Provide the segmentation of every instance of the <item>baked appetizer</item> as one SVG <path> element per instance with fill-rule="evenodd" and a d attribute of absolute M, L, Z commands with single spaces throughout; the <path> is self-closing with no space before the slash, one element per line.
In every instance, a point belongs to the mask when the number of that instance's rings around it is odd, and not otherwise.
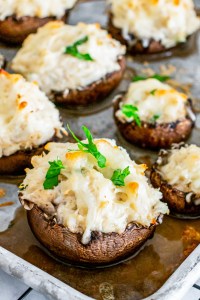
<path fill-rule="evenodd" d="M 30 1 L 22 0 L 12 0 L 10 1 L 0 0 L 0 40 L 12 43 L 20 43 L 30 34 L 37 31 L 36 30 L 40 27 L 50 21 L 58 19 L 59 20 L 67 21 L 68 13 L 70 9 L 74 6 L 77 0 L 48 0 L 42 1 L 34 0 Z"/>
<path fill-rule="evenodd" d="M 13 74 L 9 74 L 3 70 L 0 70 L 0 141 L 0 175 L 6 174 L 13 175 L 24 173 L 24 168 L 31 166 L 31 157 L 34 155 L 43 153 L 43 145 L 50 140 L 63 137 L 61 133 L 64 130 L 60 121 L 59 114 L 55 107 L 48 99 L 43 92 L 41 92 L 36 84 L 27 82 L 21 75 Z"/>
<path fill-rule="evenodd" d="M 87 141 L 81 141 L 72 133 L 77 143 L 49 143 L 45 147 L 49 154 L 41 156 L 36 156 L 32 158 L 33 169 L 26 170 L 26 177 L 23 182 L 24 190 L 20 192 L 19 197 L 21 202 L 28 211 L 28 220 L 31 228 L 37 239 L 53 254 L 60 259 L 82 265 L 83 264 L 98 265 L 116 262 L 133 254 L 141 247 L 148 238 L 152 237 L 156 226 L 161 222 L 163 214 L 168 212 L 167 205 L 160 201 L 161 195 L 159 190 L 152 188 L 144 174 L 147 165 L 138 165 L 132 160 L 124 149 L 116 146 L 115 141 L 106 139 L 93 139 L 89 129 L 83 126 L 84 131 L 87 137 Z"/>
<path fill-rule="evenodd" d="M 175 146 L 170 150 L 161 150 L 158 157 L 157 161 L 154 165 L 151 172 L 151 181 L 154 187 L 159 188 L 163 195 L 163 201 L 167 203 L 169 207 L 171 214 L 179 215 L 187 217 L 200 217 L 200 182 L 199 178 L 200 174 L 200 148 L 195 145 L 188 145 L 180 144 Z"/>
<path fill-rule="evenodd" d="M 195 116 L 192 109 L 192 102 L 188 99 L 187 95 L 179 92 L 164 82 L 169 78 L 167 77 L 156 74 L 148 79 L 138 76 L 133 79 L 126 94 L 119 95 L 114 103 L 114 117 L 119 130 L 124 138 L 133 144 L 145 148 L 152 149 L 169 148 L 172 143 L 178 143 L 186 139 L 191 132 L 195 120 Z"/>
<path fill-rule="evenodd" d="M 124 57 L 125 51 L 125 47 L 121 46 L 119 42 L 114 40 L 108 35 L 106 31 L 101 29 L 98 24 L 89 24 L 80 23 L 75 26 L 65 25 L 64 23 L 56 21 L 57 22 L 51 22 L 39 29 L 37 33 L 28 37 L 12 62 L 12 68 L 16 71 L 22 74 L 29 80 L 33 80 L 37 81 L 42 90 L 56 103 L 64 105 L 85 105 L 96 101 L 102 99 L 112 91 L 117 86 L 121 79 L 125 68 L 125 61 Z M 34 63 L 30 63 L 34 58 Z"/>
<path fill-rule="evenodd" d="M 111 5 L 110 7 L 109 30 L 113 37 L 117 39 L 122 43 L 126 45 L 128 49 L 132 54 L 139 53 L 158 53 L 174 47 L 181 43 L 185 43 L 192 34 L 200 28 L 200 20 L 196 15 L 193 0 L 111 0 L 107 0 Z"/>

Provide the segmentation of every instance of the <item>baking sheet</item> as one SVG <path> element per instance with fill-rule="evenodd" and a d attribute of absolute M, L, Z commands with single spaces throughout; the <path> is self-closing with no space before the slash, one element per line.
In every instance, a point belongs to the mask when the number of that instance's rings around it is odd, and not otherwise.
<path fill-rule="evenodd" d="M 134 258 L 111 268 L 87 270 L 65 265 L 48 256 L 42 247 L 33 236 L 27 224 L 25 211 L 19 207 L 16 193 L 17 185 L 23 178 L 0 178 L 0 188 L 7 193 L 0 198 L 0 204 L 6 202 L 15 202 L 11 206 L 0 208 L 0 219 L 7 217 L 9 221 L 8 227 L 5 231 L 5 223 L 0 222 L 0 244 L 5 250 L 0 251 L 4 255 L 9 256 L 7 250 L 19 257 L 86 295 L 98 299 L 138 300 L 146 297 L 157 291 L 200 242 L 200 220 L 180 220 L 169 217 L 165 217 L 163 224 L 159 226 L 153 239 L 148 241 L 140 253 Z M 200 39 L 197 35 L 186 47 L 182 47 L 170 57 L 171 53 L 157 57 L 149 57 L 139 56 L 134 59 L 128 58 L 127 70 L 123 81 L 115 92 L 100 103 L 87 108 L 69 109 L 59 109 L 65 123 L 69 123 L 78 136 L 82 136 L 81 125 L 86 125 L 91 129 L 95 137 L 115 138 L 118 144 L 126 148 L 133 159 L 139 162 L 144 162 L 150 165 L 156 157 L 157 153 L 140 149 L 129 144 L 118 134 L 112 116 L 112 98 L 120 91 L 125 91 L 132 76 L 137 73 L 144 74 L 152 71 L 172 73 L 174 85 L 181 81 L 181 88 L 189 90 L 195 101 L 195 109 L 197 113 L 197 119 L 196 126 L 188 142 L 200 145 L 200 117 L 198 113 L 200 108 L 199 89 L 200 68 L 198 64 L 200 53 L 199 49 Z M 105 28 L 107 19 L 104 1 L 87 1 L 78 5 L 71 15 L 70 23 L 75 25 L 78 21 L 91 22 L 100 22 Z M 0 45 L 0 51 L 10 61 L 17 49 Z M 196 249 L 197 254 L 188 265 L 199 266 L 198 254 L 200 250 Z M 192 280 L 192 269 L 185 268 L 187 281 Z M 173 280 L 170 286 L 174 287 L 178 282 Z M 0 264 L 6 269 L 5 262 L 0 260 Z M 32 279 L 23 276 L 24 282 Z M 39 282 L 33 286 L 39 288 Z M 20 268 L 16 275 L 20 275 Z M 196 271 L 195 276 L 200 276 Z M 32 265 L 28 265 L 30 270 Z M 61 285 L 63 290 L 65 285 Z"/>

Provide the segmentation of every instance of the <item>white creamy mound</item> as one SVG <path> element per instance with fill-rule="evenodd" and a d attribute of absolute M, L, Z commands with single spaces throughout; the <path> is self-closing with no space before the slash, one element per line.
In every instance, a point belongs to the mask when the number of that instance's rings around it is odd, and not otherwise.
<path fill-rule="evenodd" d="M 107 160 L 105 169 L 99 168 L 96 160 L 92 155 L 78 150 L 77 144 L 70 143 L 62 144 L 50 143 L 45 147 L 50 151 L 47 155 L 41 156 L 36 156 L 32 158 L 33 169 L 27 170 L 27 174 L 23 183 L 26 188 L 23 192 L 22 198 L 36 204 L 41 208 L 51 213 L 55 213 L 58 222 L 67 227 L 71 232 L 83 234 L 82 241 L 85 244 L 89 242 L 92 231 L 98 231 L 106 233 L 112 232 L 121 233 L 125 230 L 128 223 L 134 221 L 146 226 L 148 226 L 156 220 L 160 213 L 168 213 L 168 209 L 166 205 L 160 201 L 162 196 L 159 190 L 155 189 L 149 185 L 144 173 L 147 165 L 138 165 L 131 160 L 127 152 L 116 145 L 114 140 L 98 139 L 94 141 L 99 151 L 105 156 Z M 49 167 L 49 161 L 53 161 L 60 158 L 65 168 L 61 170 L 60 181 L 59 185 L 51 190 L 44 190 L 43 185 L 47 171 Z M 125 179 L 125 186 L 121 187 L 115 186 L 111 180 L 114 170 L 119 169 L 125 169 L 128 165 L 130 169 L 130 174 Z"/>
<path fill-rule="evenodd" d="M 48 94 L 52 89 L 55 91 L 65 91 L 66 95 L 70 89 L 80 89 L 90 84 L 103 78 L 108 74 L 120 69 L 118 59 L 125 54 L 125 47 L 121 45 L 118 41 L 114 40 L 108 35 L 107 31 L 101 29 L 98 24 L 89 24 L 80 23 L 75 26 L 66 25 L 60 21 L 51 22 L 39 29 L 37 33 L 29 36 L 25 41 L 22 47 L 17 54 L 12 63 L 12 68 L 16 71 L 22 74 L 29 80 L 35 80 L 44 91 Z M 73 44 L 87 35 L 88 41 L 78 47 L 79 53 L 88 53 L 95 61 L 90 61 L 82 60 L 68 54 L 64 54 L 65 48 Z"/>
<path fill-rule="evenodd" d="M 54 136 L 61 137 L 62 125 L 59 118 L 59 113 L 53 104 L 48 99 L 43 92 L 41 92 L 36 84 L 27 82 L 21 75 L 10 74 L 0 69 L 0 146 L 0 157 L 4 156 L 8 156 L 20 150 L 31 149 L 43 144 L 48 141 Z"/>
<path fill-rule="evenodd" d="M 158 123 L 166 123 L 184 119 L 187 113 L 186 108 L 187 95 L 181 93 L 174 89 L 170 85 L 163 83 L 156 79 L 149 79 L 145 80 L 134 82 L 130 84 L 128 91 L 124 97 L 123 102 L 120 103 L 121 107 L 126 104 L 130 104 L 137 107 L 139 116 L 142 121 L 151 122 L 154 116 L 160 116 L 156 121 Z M 129 118 L 123 114 L 121 109 L 116 112 L 116 116 L 123 122 L 132 122 L 134 118 Z"/>
<path fill-rule="evenodd" d="M 6 19 L 8 17 L 14 15 L 19 18 L 22 17 L 26 16 L 43 18 L 51 16 L 56 16 L 54 17 L 60 18 L 64 15 L 66 10 L 70 9 L 74 6 L 77 1 L 78 0 L 32 0 L 27 2 L 27 0 L 0 0 L 0 20 L 2 21 Z"/>
<path fill-rule="evenodd" d="M 182 191 L 187 192 L 193 192 L 200 195 L 200 148 L 195 145 L 189 145 L 191 146 L 186 146 L 179 149 L 175 149 L 171 150 L 170 156 L 169 156 L 167 164 L 160 167 L 159 169 L 163 178 L 171 185 Z"/>
<path fill-rule="evenodd" d="M 143 46 L 147 47 L 151 39 L 161 42 L 164 47 L 169 48 L 174 46 L 180 42 L 185 42 L 187 37 L 196 31 L 200 26 L 200 20 L 196 15 L 194 8 L 194 4 L 192 0 L 108 0 L 108 3 L 111 3 L 111 12 L 113 15 L 113 23 L 115 27 L 122 29 L 124 38 L 128 39 L 128 33 L 133 34 L 138 39 L 143 41 Z"/>

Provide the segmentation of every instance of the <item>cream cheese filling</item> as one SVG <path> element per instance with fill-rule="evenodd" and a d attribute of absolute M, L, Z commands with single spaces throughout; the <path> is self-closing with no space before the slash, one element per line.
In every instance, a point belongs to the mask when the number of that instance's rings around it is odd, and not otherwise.
<path fill-rule="evenodd" d="M 148 79 L 131 83 L 126 94 L 125 95 L 122 102 L 120 104 L 120 109 L 116 113 L 116 117 L 123 122 L 132 122 L 134 118 L 129 118 L 123 114 L 122 109 L 123 105 L 129 104 L 134 106 L 138 108 L 138 114 L 141 120 L 149 123 L 153 122 L 154 115 L 159 117 L 156 120 L 157 123 L 168 123 L 177 121 L 185 118 L 187 114 L 187 107 L 186 105 L 188 96 L 185 94 L 179 92 L 166 83 L 163 83 L 156 79 Z"/>
<path fill-rule="evenodd" d="M 42 156 L 36 156 L 32 158 L 33 169 L 28 170 L 23 185 L 27 187 L 22 192 L 22 198 L 25 202 L 25 208 L 30 209 L 34 203 L 47 213 L 55 215 L 59 224 L 64 224 L 72 233 L 82 233 L 82 243 L 87 244 L 90 240 L 92 230 L 106 233 L 115 232 L 121 234 L 130 222 L 136 222 L 145 226 L 149 226 L 154 223 L 160 214 L 169 212 L 166 204 L 160 201 L 162 196 L 159 190 L 155 189 L 149 184 L 147 179 L 144 174 L 147 165 L 138 165 L 131 160 L 125 149 L 116 146 L 115 141 L 104 139 L 93 140 L 101 154 L 105 156 L 107 160 L 105 169 L 98 167 L 97 161 L 91 154 L 83 152 L 79 150 L 77 144 L 68 143 L 64 144 L 49 143 L 46 148 L 50 152 L 46 155 Z M 59 175 L 59 185 L 50 190 L 44 190 L 43 185 L 47 171 L 49 167 L 49 161 L 53 161 L 58 158 L 61 160 L 65 168 L 61 170 L 61 175 Z M 115 169 L 124 169 L 129 166 L 130 173 L 125 179 L 125 186 L 117 186 L 110 180 Z M 30 203 L 27 207 L 27 199 Z"/>
<path fill-rule="evenodd" d="M 23 150 L 35 148 L 49 141 L 53 136 L 58 137 L 62 136 L 61 132 L 63 130 L 58 111 L 55 107 L 48 99 L 43 92 L 39 90 L 38 86 L 34 83 L 27 82 L 21 75 L 13 74 L 9 74 L 1 69 L 0 74 L 0 152 L 0 157 L 4 156 L 8 156 L 20 150 Z"/>
<path fill-rule="evenodd" d="M 98 24 L 89 24 L 80 23 L 75 26 L 65 25 L 64 23 L 56 21 L 57 22 L 51 22 L 39 29 L 37 33 L 29 36 L 25 41 L 22 47 L 17 54 L 12 63 L 12 68 L 16 71 L 22 74 L 29 80 L 33 80 L 37 82 L 43 91 L 50 95 L 51 90 L 64 92 L 66 96 L 70 89 L 81 89 L 92 83 L 100 80 L 109 74 L 119 70 L 120 66 L 118 62 L 119 58 L 125 54 L 125 47 L 115 40 L 111 38 L 106 31 L 101 29 Z M 75 42 L 87 36 L 89 40 L 78 47 L 79 52 L 90 54 L 94 61 L 83 60 L 68 54 L 64 53 L 67 46 L 72 46 Z M 34 64 L 29 62 L 34 60 Z"/>
<path fill-rule="evenodd" d="M 78 0 L 43 0 L 45 1 L 39 0 L 32 0 L 27 2 L 27 0 L 0 0 L 0 21 L 4 21 L 6 18 L 14 15 L 18 18 L 25 17 L 23 16 L 36 17 L 43 18 L 53 16 L 60 18 L 64 15 L 66 10 L 70 9 L 74 6 L 77 1 Z"/>
<path fill-rule="evenodd" d="M 200 148 L 195 145 L 188 145 L 190 146 L 182 147 L 179 149 L 174 149 L 170 151 L 170 153 L 167 164 L 163 165 L 159 169 L 163 178 L 171 185 L 184 192 L 192 192 L 196 194 L 200 194 Z"/>
<path fill-rule="evenodd" d="M 187 37 L 194 33 L 194 32 L 200 28 L 200 19 L 198 18 L 194 9 L 194 4 L 192 0 L 119 0 L 108 0 L 108 3 L 111 4 L 112 21 L 114 26 L 121 29 L 125 39 L 129 39 L 129 34 L 134 35 L 136 39 L 141 40 L 144 47 L 147 47 L 152 39 L 161 43 L 166 49 L 174 46 L 178 43 L 186 41 Z"/>

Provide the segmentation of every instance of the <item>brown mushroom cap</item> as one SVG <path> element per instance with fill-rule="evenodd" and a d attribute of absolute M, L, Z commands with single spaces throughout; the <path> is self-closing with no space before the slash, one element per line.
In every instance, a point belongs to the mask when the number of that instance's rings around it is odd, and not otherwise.
<path fill-rule="evenodd" d="M 81 242 L 82 235 L 70 232 L 67 228 L 56 223 L 55 220 L 48 219 L 46 214 L 41 209 L 36 206 L 34 206 L 31 210 L 27 211 L 27 214 L 29 225 L 37 239 L 55 256 L 63 261 L 81 265 L 104 265 L 114 263 L 133 255 L 147 240 L 153 236 L 157 223 L 149 227 L 145 227 L 135 223 L 130 223 L 122 234 L 112 233 L 107 234 L 99 232 L 92 232 L 91 240 L 87 245 L 83 245 Z"/>
<path fill-rule="evenodd" d="M 56 20 L 56 17 L 48 17 L 44 18 L 32 17 L 26 16 L 18 18 L 14 15 L 8 17 L 4 20 L 0 22 L 0 40 L 4 41 L 4 42 L 16 44 L 17 43 L 22 43 L 27 36 L 32 33 L 36 32 L 38 28 L 42 26 L 51 21 Z M 68 17 L 69 11 L 68 9 L 60 20 L 66 22 Z"/>
<path fill-rule="evenodd" d="M 124 72 L 125 70 L 126 64 L 125 57 L 121 57 L 118 61 L 120 68 L 119 70 L 112 73 L 106 75 L 105 78 L 99 80 L 81 89 L 72 90 L 71 89 L 67 95 L 63 92 L 57 92 L 52 90 L 50 98 L 57 104 L 64 106 L 79 106 L 77 105 L 83 106 L 94 103 L 100 100 L 102 100 L 113 91 L 113 89 L 117 87 L 121 80 Z"/>
<path fill-rule="evenodd" d="M 36 155 L 40 155 L 45 151 L 44 147 L 46 143 L 54 141 L 62 141 L 62 139 L 60 139 L 55 136 L 45 143 L 45 144 L 40 146 L 36 148 L 24 150 L 20 150 L 11 155 L 7 156 L 2 156 L 0 159 L 0 175 L 21 175 L 25 173 L 25 168 L 31 168 L 32 166 L 31 161 L 32 157 Z"/>
<path fill-rule="evenodd" d="M 0 158 L 0 175 L 19 175 L 24 174 L 24 169 L 26 168 L 30 168 L 31 166 L 31 160 L 32 156 L 36 155 L 40 155 L 44 150 L 44 147 L 40 147 L 35 149 L 23 151 L 23 150 L 18 151 L 15 153 L 9 156 L 4 156 Z"/>
<path fill-rule="evenodd" d="M 122 100 L 123 102 L 123 95 L 114 103 L 114 118 L 117 126 L 119 130 L 123 137 L 131 143 L 140 147 L 154 150 L 164 148 L 168 148 L 174 143 L 179 143 L 187 139 L 191 132 L 194 125 L 194 122 L 188 114 L 184 119 L 175 121 L 177 122 L 158 124 L 160 123 L 149 123 L 142 121 L 141 123 L 141 127 L 137 126 L 136 122 L 127 122 L 123 123 L 115 115 L 120 106 L 119 105 Z M 193 112 L 191 99 L 187 101 L 187 105 Z"/>
<path fill-rule="evenodd" d="M 142 41 L 137 39 L 131 34 L 129 34 L 129 40 L 126 40 L 123 36 L 122 31 L 121 29 L 114 26 L 112 20 L 113 18 L 112 13 L 109 13 L 108 31 L 111 33 L 112 37 L 116 39 L 126 46 L 129 53 L 133 55 L 138 54 L 150 54 L 163 53 L 161 52 L 172 50 L 176 48 L 178 46 L 175 46 L 170 48 L 166 48 L 158 41 L 153 40 L 155 39 L 151 39 L 149 44 L 148 47 L 144 47 Z M 179 43 L 179 45 L 184 44 L 186 43 Z"/>
<path fill-rule="evenodd" d="M 164 157 L 165 157 L 163 160 L 163 151 L 161 151 L 159 155 L 159 158 L 165 162 L 160 164 L 156 163 L 154 164 L 151 170 L 150 179 L 152 184 L 155 188 L 159 188 L 163 195 L 163 201 L 167 203 L 171 214 L 174 215 L 187 218 L 196 217 L 200 217 L 200 205 L 195 205 L 194 200 L 200 198 L 200 195 L 196 195 L 195 193 L 190 193 L 192 192 L 187 193 L 178 189 L 167 183 L 167 181 L 163 179 L 159 171 L 159 167 L 167 163 L 167 159 L 169 154 L 169 152 L 165 151 Z M 187 199 L 189 196 L 189 202 Z M 181 144 L 180 147 L 182 146 Z"/>

